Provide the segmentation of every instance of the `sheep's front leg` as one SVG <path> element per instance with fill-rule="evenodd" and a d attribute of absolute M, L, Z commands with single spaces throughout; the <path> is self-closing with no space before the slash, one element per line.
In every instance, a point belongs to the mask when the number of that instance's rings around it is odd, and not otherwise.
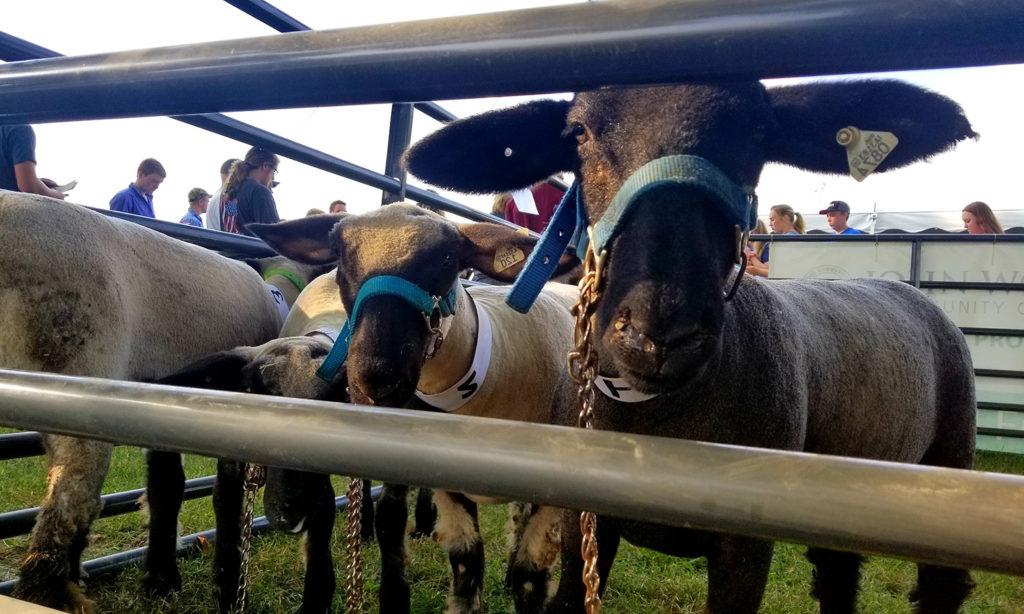
<path fill-rule="evenodd" d="M 376 507 L 375 527 L 377 540 L 381 555 L 381 575 L 379 591 L 380 611 L 385 614 L 407 614 L 410 610 L 410 589 L 405 576 L 406 554 L 406 525 L 408 516 L 407 503 L 408 486 L 393 484 L 384 484 L 382 492 Z M 369 501 L 364 501 L 364 505 L 373 504 Z"/>
<path fill-rule="evenodd" d="M 333 559 L 331 553 L 331 541 L 336 513 L 334 501 L 335 495 L 329 476 L 324 475 L 322 483 L 315 496 L 315 501 L 312 501 L 304 535 L 305 562 L 306 566 L 303 597 L 299 614 L 322 614 L 329 611 L 335 590 L 335 579 Z M 373 505 L 367 498 L 365 505 Z"/>
<path fill-rule="evenodd" d="M 438 513 L 438 517 L 433 535 L 448 553 L 453 576 L 452 585 L 446 612 L 450 614 L 476 613 L 482 610 L 482 588 L 484 572 L 484 551 L 479 529 L 476 504 L 463 494 L 440 491 L 434 491 L 434 500 Z"/>
<path fill-rule="evenodd" d="M 21 565 L 19 581 L 13 592 L 13 597 L 69 612 L 85 613 L 94 611 L 92 602 L 85 598 L 77 584 L 80 574 L 80 557 L 87 542 L 88 530 L 101 509 L 100 493 L 103 481 L 108 470 L 113 446 L 108 443 L 85 440 L 62 436 L 46 435 L 44 439 L 48 464 L 48 490 L 40 508 L 32 534 L 28 552 Z"/>
<path fill-rule="evenodd" d="M 412 537 L 423 537 L 431 535 L 436 521 L 437 513 L 433 503 L 433 498 L 432 491 L 427 488 L 418 488 L 414 515 L 415 521 Z"/>
<path fill-rule="evenodd" d="M 740 536 L 719 535 L 714 546 L 708 556 L 708 598 L 706 610 L 709 614 L 754 614 L 758 611 L 766 585 L 773 551 L 773 542 Z"/>
<path fill-rule="evenodd" d="M 158 595 L 166 595 L 181 588 L 181 577 L 176 564 L 178 537 L 178 519 L 183 500 L 185 477 L 180 453 L 154 450 L 147 450 L 146 454 L 147 476 L 146 499 L 149 512 L 149 540 L 144 567 L 146 571 L 143 580 L 144 586 Z"/>
<path fill-rule="evenodd" d="M 547 599 L 551 569 L 559 557 L 561 522 L 561 510 L 548 506 L 529 504 L 513 504 L 511 521 L 513 526 L 507 582 L 513 594 L 516 611 L 520 614 L 542 612 Z"/>
<path fill-rule="evenodd" d="M 214 584 L 220 612 L 230 612 L 236 599 L 240 568 L 240 526 L 243 498 L 244 464 L 234 461 L 218 460 L 216 481 L 213 496 L 217 535 L 214 557 Z"/>

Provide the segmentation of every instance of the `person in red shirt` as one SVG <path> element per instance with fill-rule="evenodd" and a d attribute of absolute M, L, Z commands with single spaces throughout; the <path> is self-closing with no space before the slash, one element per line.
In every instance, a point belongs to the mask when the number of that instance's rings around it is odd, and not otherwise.
<path fill-rule="evenodd" d="M 547 226 L 564 194 L 564 191 L 546 182 L 535 185 L 530 189 L 537 207 L 538 215 L 520 212 L 511 196 L 505 200 L 504 219 L 537 233 L 542 233 Z"/>

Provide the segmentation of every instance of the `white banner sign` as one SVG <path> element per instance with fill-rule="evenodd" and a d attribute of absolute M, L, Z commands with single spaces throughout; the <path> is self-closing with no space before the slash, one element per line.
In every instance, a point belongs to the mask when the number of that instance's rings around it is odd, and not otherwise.
<path fill-rule="evenodd" d="M 975 368 L 980 369 L 1007 370 L 1024 372 L 1024 337 L 1018 336 L 976 335 L 966 335 Z"/>
<path fill-rule="evenodd" d="M 1024 291 L 1001 291 L 938 289 L 933 288 L 923 290 L 960 327 L 1024 330 Z"/>
<path fill-rule="evenodd" d="M 951 242 L 931 243 L 922 244 L 920 281 L 1011 283 L 1024 283 L 1024 243 L 1003 243 L 999 244 L 982 242 L 956 243 Z"/>
<path fill-rule="evenodd" d="M 775 278 L 844 279 L 874 277 L 898 280 L 910 280 L 912 244 L 899 242 L 853 242 L 824 241 L 820 242 L 775 242 L 770 245 L 769 276 Z"/>

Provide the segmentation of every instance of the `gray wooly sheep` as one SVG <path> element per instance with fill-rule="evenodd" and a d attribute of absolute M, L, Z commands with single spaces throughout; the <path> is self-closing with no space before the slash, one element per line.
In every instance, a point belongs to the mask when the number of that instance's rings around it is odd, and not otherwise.
<path fill-rule="evenodd" d="M 263 266 L 287 270 L 309 280 L 313 270 L 278 257 L 247 265 L 168 237 L 138 225 L 105 216 L 76 205 L 27 194 L 0 191 L 0 319 L 5 333 L 0 337 L 0 364 L 5 368 L 138 381 L 151 380 L 167 375 L 200 357 L 222 349 L 259 344 L 276 336 L 283 320 L 278 300 L 294 300 L 300 290 L 282 276 L 272 278 L 279 296 L 273 296 L 256 268 Z M 100 510 L 100 490 L 109 465 L 112 444 L 44 434 L 49 482 L 13 596 L 70 612 L 89 612 L 94 608 L 78 587 L 81 557 L 91 524 Z M 149 585 L 161 592 L 181 586 L 173 560 L 177 519 L 151 525 L 151 539 L 169 548 L 170 566 L 147 564 Z M 166 493 L 149 493 L 150 502 Z"/>
<path fill-rule="evenodd" d="M 628 406 L 599 396 L 594 418 L 595 428 L 717 442 L 962 468 L 973 465 L 975 402 L 971 361 L 961 332 L 925 295 L 903 284 L 879 280 L 825 281 L 743 279 L 733 301 L 722 300 L 737 254 L 735 229 L 713 198 L 700 189 L 651 190 L 636 201 L 611 242 L 603 292 L 594 318 L 600 373 L 625 378 L 635 389 L 659 395 L 641 404 Z M 752 192 L 765 162 L 778 162 L 818 172 L 846 173 L 846 151 L 834 142 L 838 130 L 847 126 L 895 133 L 901 141 L 875 172 L 897 168 L 945 150 L 974 133 L 958 105 L 943 96 L 897 81 L 846 81 L 766 89 L 758 82 L 695 82 L 663 87 L 607 88 L 578 93 L 572 101 L 538 101 L 452 123 L 417 144 L 405 155 L 408 170 L 433 184 L 458 191 L 491 193 L 521 188 L 561 170 L 577 176 L 590 221 L 599 219 L 624 181 L 645 163 L 663 156 L 684 154 L 702 157 L 717 166 L 733 183 Z M 598 523 L 602 591 L 621 535 L 633 543 L 679 556 L 707 556 L 709 612 L 756 612 L 766 583 L 772 548 L 770 541 L 600 517 Z M 813 592 L 826 612 L 854 612 L 861 557 L 812 547 L 808 555 L 815 567 Z M 967 571 L 921 564 L 914 596 L 920 612 L 956 612 L 972 587 Z M 563 522 L 563 573 L 551 611 L 582 611 L 578 528 L 571 514 Z"/>

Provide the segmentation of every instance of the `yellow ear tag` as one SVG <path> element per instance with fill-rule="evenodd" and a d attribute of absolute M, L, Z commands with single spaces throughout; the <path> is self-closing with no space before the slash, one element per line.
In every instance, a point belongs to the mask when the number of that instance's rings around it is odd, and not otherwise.
<path fill-rule="evenodd" d="M 898 144 L 899 140 L 892 132 L 862 131 L 855 127 L 849 126 L 839 130 L 836 135 L 836 142 L 846 149 L 848 159 L 850 175 L 860 183 L 878 167 Z"/>
<path fill-rule="evenodd" d="M 501 272 L 519 263 L 524 261 L 526 257 L 523 251 L 511 244 L 507 244 L 496 250 L 494 258 L 493 265 L 496 272 Z"/>

